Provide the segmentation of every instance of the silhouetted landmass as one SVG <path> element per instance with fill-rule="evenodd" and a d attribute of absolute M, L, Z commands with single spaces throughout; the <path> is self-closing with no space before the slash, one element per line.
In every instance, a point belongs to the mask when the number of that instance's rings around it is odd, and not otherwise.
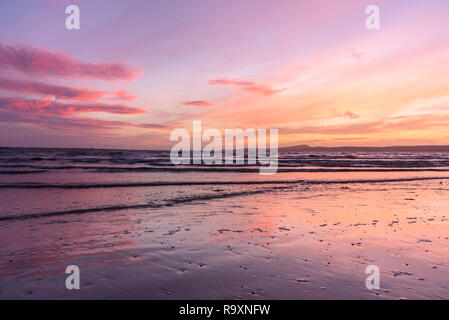
<path fill-rule="evenodd" d="M 328 147 L 324 147 L 320 146 L 314 147 L 304 144 L 298 145 L 278 148 L 280 152 L 449 152 L 449 145 L 432 145 L 410 146 L 396 146 L 376 147 L 354 146 Z M 120 149 L 108 148 L 62 148 L 40 147 L 4 147 L 0 146 L 0 150 L 24 150 L 47 151 L 51 150 L 70 151 L 78 152 L 95 150 L 96 151 L 137 151 L 135 152 L 143 151 L 166 152 L 170 152 L 170 149 L 128 149 L 124 148 Z"/>
<path fill-rule="evenodd" d="M 319 146 L 315 147 L 312 147 L 308 145 L 296 145 L 292 146 L 279 148 L 279 151 L 284 152 L 449 152 L 449 145 L 433 145 L 411 146 L 398 146 L 376 147 L 351 146 L 335 147 L 323 147 Z"/>

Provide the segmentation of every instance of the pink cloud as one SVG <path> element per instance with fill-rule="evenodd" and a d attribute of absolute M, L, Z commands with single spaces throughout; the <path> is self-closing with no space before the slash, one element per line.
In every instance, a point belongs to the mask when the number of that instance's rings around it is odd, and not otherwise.
<path fill-rule="evenodd" d="M 90 63 L 79 60 L 62 53 L 46 51 L 38 48 L 22 47 L 13 47 L 0 44 L 0 69 L 14 69 L 24 73 L 53 76 L 71 79 L 96 79 L 112 81 L 113 80 L 135 80 L 143 72 L 122 62 L 108 63 Z"/>
<path fill-rule="evenodd" d="M 119 100 L 130 100 L 136 98 L 129 94 L 129 92 L 125 90 L 116 91 L 112 92 L 108 91 L 102 91 L 79 88 L 73 88 L 64 86 L 52 85 L 39 82 L 10 79 L 0 78 L 0 89 L 27 94 L 40 94 L 52 96 L 60 99 L 81 100 L 90 100 L 99 99 L 109 94 L 115 96 L 110 99 Z"/>
<path fill-rule="evenodd" d="M 136 124 L 120 121 L 109 121 L 84 117 L 76 118 L 72 118 L 62 117 L 58 115 L 52 115 L 36 113 L 16 113 L 0 110 L 0 122 L 14 123 L 26 123 L 35 125 L 41 127 L 55 129 L 60 129 L 64 130 L 68 129 L 87 130 L 115 130 L 127 127 L 134 127 L 148 129 L 160 129 L 160 130 L 173 128 L 172 126 L 160 124 Z"/>
<path fill-rule="evenodd" d="M 214 105 L 210 102 L 205 100 L 196 100 L 194 101 L 190 101 L 182 102 L 181 104 L 185 106 L 210 106 Z"/>
<path fill-rule="evenodd" d="M 344 114 L 344 118 L 345 117 L 352 119 L 356 119 L 360 118 L 360 116 L 350 111 L 346 111 Z"/>
<path fill-rule="evenodd" d="M 273 89 L 266 85 L 260 85 L 256 84 L 252 81 L 248 80 L 236 79 L 228 79 L 224 78 L 222 79 L 216 79 L 208 81 L 208 86 L 233 86 L 246 91 L 256 92 L 265 95 L 273 95 L 285 90 L 286 89 Z"/>
<path fill-rule="evenodd" d="M 118 129 L 122 127 L 133 126 L 132 124 L 120 121 L 108 121 L 89 118 L 68 118 L 38 114 L 20 114 L 0 111 L 0 122 L 7 122 L 28 123 L 43 127 L 57 129 L 96 129 L 94 130 L 103 129 Z"/>
<path fill-rule="evenodd" d="M 0 99 L 0 108 L 17 113 L 24 113 L 54 115 L 67 116 L 81 113 L 96 112 L 104 112 L 116 114 L 139 114 L 146 113 L 146 110 L 122 105 L 113 105 L 97 103 L 85 104 L 62 103 L 49 100 L 29 100 L 18 98 L 10 98 L 4 97 Z"/>
<path fill-rule="evenodd" d="M 137 97 L 131 95 L 127 90 L 119 90 L 112 93 L 116 96 L 115 97 L 111 99 L 121 100 L 133 100 Z"/>
<path fill-rule="evenodd" d="M 353 57 L 355 59 L 360 61 L 365 55 L 365 53 L 361 51 L 354 49 L 356 48 L 351 48 L 351 57 Z"/>
<path fill-rule="evenodd" d="M 137 124 L 136 127 L 150 129 L 172 129 L 176 128 L 174 126 L 159 124 Z"/>
<path fill-rule="evenodd" d="M 211 80 L 207 83 L 211 86 L 214 85 L 227 85 L 246 86 L 251 86 L 255 84 L 251 81 L 248 81 L 236 79 L 214 79 L 216 80 Z"/>
<path fill-rule="evenodd" d="M 136 98 L 125 90 L 110 91 L 80 88 L 51 84 L 35 81 L 5 78 L 0 78 L 0 89 L 28 95 L 44 95 L 47 99 L 34 97 L 29 99 L 14 97 L 0 97 L 0 122 L 7 122 L 28 123 L 42 127 L 58 129 L 102 129 L 107 130 L 128 127 L 150 128 L 150 124 L 134 124 L 121 121 L 112 121 L 71 116 L 84 113 L 101 112 L 123 115 L 145 114 L 146 110 L 119 104 L 108 104 L 96 102 L 87 102 L 104 98 L 111 100 L 130 100 Z M 52 76 L 71 79 L 130 80 L 134 80 L 140 73 L 137 69 L 122 63 L 89 63 L 78 60 L 61 53 L 55 53 L 35 48 L 16 48 L 0 44 L 0 71 L 11 69 L 25 73 L 31 74 L 35 77 Z M 83 101 L 85 103 L 61 102 L 61 100 L 76 100 Z M 152 130 L 158 127 L 154 124 Z M 165 128 L 161 124 L 159 128 Z"/>

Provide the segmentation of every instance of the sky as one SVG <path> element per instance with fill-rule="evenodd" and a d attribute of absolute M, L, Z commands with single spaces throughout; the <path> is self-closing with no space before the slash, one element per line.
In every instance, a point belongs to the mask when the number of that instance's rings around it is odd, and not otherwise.
<path fill-rule="evenodd" d="M 279 146 L 306 144 L 313 146 L 373 146 L 449 144 L 449 0 L 304 0 L 226 0 L 154 0 L 148 1 L 122 0 L 0 0 L 0 147 L 75 147 L 143 149 L 167 149 L 171 147 L 170 134 L 176 127 L 191 130 L 193 120 L 201 120 L 203 129 L 279 129 Z M 73 3 L 80 8 L 80 30 L 66 30 L 66 7 Z M 367 5 L 377 5 L 380 10 L 380 29 L 368 30 L 365 25 Z"/>

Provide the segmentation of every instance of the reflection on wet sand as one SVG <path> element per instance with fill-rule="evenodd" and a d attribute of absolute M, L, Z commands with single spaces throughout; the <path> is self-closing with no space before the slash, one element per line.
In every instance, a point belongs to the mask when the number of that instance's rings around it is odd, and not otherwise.
<path fill-rule="evenodd" d="M 449 222 L 446 210 L 448 202 L 448 181 L 429 180 L 409 182 L 291 185 L 287 188 L 220 199 L 205 199 L 157 208 L 88 213 L 84 214 L 11 221 L 6 221 L 0 225 L 3 241 L 0 251 L 0 298 L 139 298 L 172 299 L 195 298 L 254 299 L 366 298 L 449 298 L 449 272 Z M 71 263 L 81 268 L 81 291 L 69 291 L 65 289 L 65 267 Z M 365 285 L 365 267 L 373 264 L 381 268 L 380 290 L 366 290 Z"/>

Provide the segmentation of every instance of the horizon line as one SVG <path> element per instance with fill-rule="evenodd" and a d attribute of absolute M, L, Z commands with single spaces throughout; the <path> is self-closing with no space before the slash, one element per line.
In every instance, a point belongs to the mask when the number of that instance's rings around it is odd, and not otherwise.
<path fill-rule="evenodd" d="M 281 152 L 283 148 L 284 149 L 302 149 L 301 151 L 321 149 L 386 149 L 399 148 L 403 149 L 408 148 L 448 148 L 449 152 L 449 144 L 445 145 L 432 144 L 420 145 L 398 145 L 376 146 L 359 146 L 355 145 L 345 146 L 311 146 L 307 144 L 297 144 L 295 145 L 283 146 L 278 148 Z M 104 150 L 117 150 L 140 151 L 170 151 L 170 147 L 164 149 L 152 148 L 144 148 L 140 149 L 136 148 L 115 148 L 93 147 L 49 147 L 41 146 L 37 147 L 17 146 L 12 147 L 4 146 L 0 146 L 0 149 L 78 149 L 83 150 L 87 149 Z M 249 148 L 245 148 L 246 151 Z M 421 150 L 415 150 L 418 151 L 423 151 Z"/>

